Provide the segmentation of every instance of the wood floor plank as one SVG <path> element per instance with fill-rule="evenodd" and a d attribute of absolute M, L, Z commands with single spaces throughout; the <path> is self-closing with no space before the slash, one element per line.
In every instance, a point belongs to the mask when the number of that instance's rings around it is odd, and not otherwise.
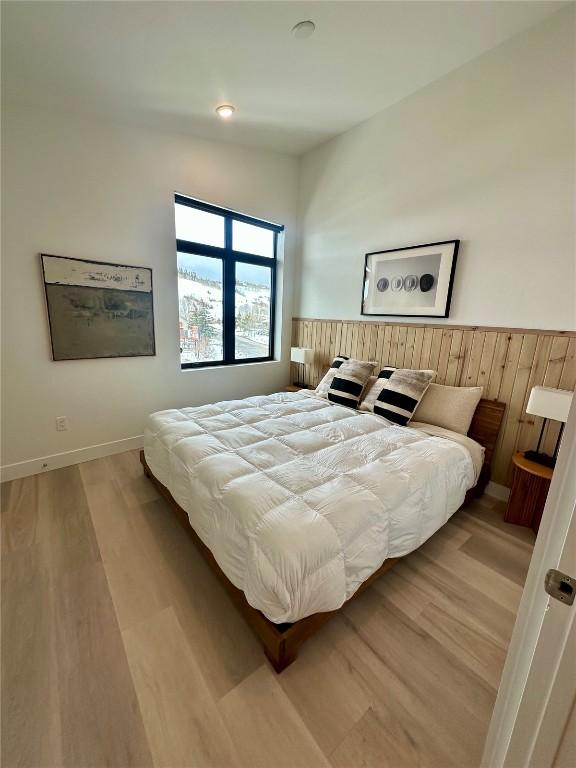
<path fill-rule="evenodd" d="M 102 475 L 98 462 L 90 462 L 81 466 L 91 512 L 120 626 L 123 630 L 141 622 L 169 606 L 173 607 L 183 630 L 200 664 L 214 699 L 218 699 L 262 664 L 262 653 L 258 642 L 232 604 L 227 594 L 190 539 L 182 529 L 164 499 L 128 506 L 115 478 L 106 472 Z"/>
<path fill-rule="evenodd" d="M 39 552 L 28 551 L 25 555 L 19 550 L 2 556 L 2 764 L 7 768 L 36 768 L 40 766 L 62 766 L 61 739 L 61 725 L 58 686 L 57 655 L 55 645 L 56 631 L 53 608 L 53 593 L 48 572 L 40 566 Z"/>
<path fill-rule="evenodd" d="M 344 615 L 354 629 L 362 638 L 406 684 L 413 684 L 417 681 L 418 694 L 432 705 L 435 699 L 443 700 L 445 709 L 450 712 L 450 717 L 456 720 L 460 718 L 464 724 L 471 716 L 482 719 L 489 715 L 493 705 L 494 693 L 486 683 L 444 645 L 423 629 L 420 623 L 411 620 L 384 599 L 372 595 L 361 600 L 355 601 L 344 607 Z M 366 611 L 366 604 L 371 600 L 379 600 L 378 612 Z"/>
<path fill-rule="evenodd" d="M 434 604 L 430 604 L 420 615 L 418 621 L 419 626 L 465 664 L 471 670 L 497 691 L 499 684 L 506 654 L 505 650 L 488 636 L 460 618 L 455 617 Z"/>
<path fill-rule="evenodd" d="M 461 547 L 461 551 L 489 566 L 495 571 L 521 586 L 524 584 L 531 557 L 531 550 L 526 549 L 517 542 L 515 546 L 496 533 L 488 533 L 484 535 L 474 535 Z"/>
<path fill-rule="evenodd" d="M 427 541 L 433 540 L 438 543 L 441 543 L 448 547 L 455 549 L 459 548 L 469 539 L 472 534 L 468 531 L 458 524 L 458 520 L 452 517 L 441 528 L 437 530 L 433 537 Z M 425 547 L 428 542 L 426 542 L 421 546 Z"/>
<path fill-rule="evenodd" d="M 162 578 L 183 631 L 203 671 L 204 676 L 215 700 L 220 698 L 254 671 L 263 661 L 261 646 L 233 604 L 227 593 L 190 538 L 182 529 L 163 499 L 141 506 L 157 549 L 155 556 L 162 561 Z"/>
<path fill-rule="evenodd" d="M 374 708 L 370 708 L 356 727 L 349 733 L 330 757 L 330 762 L 334 768 L 351 768 L 351 766 L 361 766 L 365 768 L 401 768 L 415 764 L 415 748 L 403 729 L 399 729 L 402 737 L 389 736 L 389 728 L 383 726 Z"/>
<path fill-rule="evenodd" d="M 218 705 L 237 750 L 239 763 L 246 768 L 327 768 L 329 764 L 299 715 L 284 692 L 274 673 L 269 666 L 263 665 L 224 697 Z"/>
<path fill-rule="evenodd" d="M 89 512 L 87 499 L 78 466 L 72 466 L 38 475 L 38 492 L 40 539 L 43 543 L 49 568 L 53 572 L 62 574 L 101 561 L 101 556 Z"/>
<path fill-rule="evenodd" d="M 330 642 L 328 635 L 321 635 L 311 639 L 302 649 L 298 658 L 298 664 L 291 665 L 278 679 L 284 691 L 290 699 L 309 731 L 326 755 L 333 751 L 345 734 L 357 724 L 368 710 L 370 703 L 348 668 L 345 658 Z"/>
<path fill-rule="evenodd" d="M 492 639 L 503 647 L 507 647 L 515 619 L 515 614 L 501 606 L 494 600 L 475 588 L 459 583 L 447 569 L 417 552 L 415 552 L 396 566 L 398 573 L 414 586 L 431 597 L 431 601 L 456 617 L 461 617 L 483 632 L 487 633 Z"/>
<path fill-rule="evenodd" d="M 149 482 L 143 474 L 139 458 L 139 450 L 118 454 L 112 457 L 107 457 L 105 461 L 108 471 L 119 485 L 126 504 L 131 506 L 153 501 L 159 498 L 158 492 L 153 484 Z"/>
<path fill-rule="evenodd" d="M 483 500 L 476 500 L 458 511 L 454 517 L 460 527 L 472 534 L 486 532 L 500 536 L 504 542 L 511 542 L 528 553 L 532 551 L 536 537 L 533 531 L 527 527 L 504 522 L 503 517 L 507 506 L 499 502 L 489 503 Z"/>
<path fill-rule="evenodd" d="M 58 681 L 62 726 L 62 765 L 74 768 L 81 766 L 132 766 L 139 768 L 153 765 L 135 693 L 102 562 L 62 575 L 55 589 L 56 615 L 55 619 L 58 660 Z"/>
<path fill-rule="evenodd" d="M 417 722 L 407 712 L 395 710 L 393 706 L 388 707 L 373 704 L 358 724 L 350 731 L 330 756 L 330 761 L 334 768 L 355 768 L 359 765 L 363 768 L 410 768 L 417 766 L 424 768 L 446 768 L 453 764 L 448 754 L 436 745 L 422 730 Z"/>
<path fill-rule="evenodd" d="M 441 562 L 443 568 L 451 573 L 464 585 L 468 585 L 481 592 L 491 600 L 511 612 L 515 614 L 522 597 L 522 587 L 499 572 L 491 570 L 487 565 L 459 550 L 452 552 L 437 548 L 431 544 L 422 554 L 434 562 Z"/>
<path fill-rule="evenodd" d="M 479 591 L 501 606 L 514 613 L 516 612 L 522 593 L 521 586 L 489 567 L 479 560 L 468 555 L 460 549 L 452 549 L 438 543 L 434 536 L 418 552 L 433 562 L 441 563 L 442 568 L 453 574 L 454 579 Z"/>
<path fill-rule="evenodd" d="M 93 466 L 82 465 L 81 471 L 84 478 L 88 502 L 112 597 L 121 631 L 144 620 L 170 605 L 171 597 L 163 578 L 163 561 L 140 507 L 134 506 L 129 508 L 117 482 L 109 476 L 104 480 L 89 482 L 94 479 Z"/>
<path fill-rule="evenodd" d="M 404 578 L 395 569 L 391 569 L 373 584 L 373 589 L 389 601 L 410 618 L 416 620 L 430 603 L 432 598 L 429 594 L 423 592 Z"/>
<path fill-rule="evenodd" d="M 2 527 L 2 552 L 9 552 L 25 549 L 37 542 L 38 512 L 38 476 L 32 476 L 2 484 L 2 503 L 1 507 Z"/>
<path fill-rule="evenodd" d="M 460 711 L 452 719 L 450 707 L 446 710 L 443 699 L 437 698 L 431 703 L 422 693 L 417 676 L 398 676 L 392 666 L 388 664 L 387 653 L 377 649 L 380 641 L 375 644 L 356 629 L 346 617 L 339 617 L 326 628 L 347 660 L 359 684 L 363 686 L 376 708 L 386 711 L 392 710 L 394 717 L 412 742 L 419 745 L 413 766 L 425 764 L 425 755 L 431 755 L 430 763 L 436 768 L 477 768 L 487 725 L 472 716 L 466 716 Z M 377 747 L 369 747 L 369 752 Z"/>
<path fill-rule="evenodd" d="M 233 745 L 219 713 L 214 703 L 172 608 L 168 608 L 155 616 L 124 631 L 123 638 L 156 768 L 196 767 L 233 768 L 237 765 Z"/>
<path fill-rule="evenodd" d="M 34 542 L 8 553 L 3 560 L 3 754 L 7 765 L 53 766 L 150 765 L 151 760 L 105 575 L 78 466 L 36 476 L 35 510 L 20 507 L 21 515 L 31 514 L 36 518 Z"/>

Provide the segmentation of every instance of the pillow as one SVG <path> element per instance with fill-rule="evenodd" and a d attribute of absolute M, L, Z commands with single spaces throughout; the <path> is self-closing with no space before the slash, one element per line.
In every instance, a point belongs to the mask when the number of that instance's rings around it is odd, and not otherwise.
<path fill-rule="evenodd" d="M 335 375 L 343 362 L 350 360 L 357 362 L 366 362 L 353 359 L 343 355 L 338 355 L 332 362 L 331 366 L 318 385 L 314 392 L 322 397 L 327 397 L 328 390 Z M 376 361 L 371 361 L 372 369 L 378 365 Z"/>
<path fill-rule="evenodd" d="M 343 355 L 339 355 L 334 358 L 329 369 L 320 382 L 315 390 L 315 393 L 320 396 L 326 398 L 332 381 L 340 366 L 346 361 L 351 359 Z"/>
<path fill-rule="evenodd" d="M 407 369 L 394 369 L 386 379 L 373 405 L 373 412 L 401 426 L 405 426 L 411 418 L 426 390 L 429 386 L 434 375 L 434 371 L 422 371 Z"/>
<path fill-rule="evenodd" d="M 414 420 L 441 427 L 462 434 L 467 435 L 474 413 L 483 393 L 483 387 L 458 387 L 436 384 L 431 384 L 414 413 Z"/>
<path fill-rule="evenodd" d="M 366 384 L 375 367 L 372 362 L 361 361 L 352 359 L 346 361 L 341 364 L 331 382 L 327 395 L 330 401 L 342 405 L 357 409 Z"/>
<path fill-rule="evenodd" d="M 362 401 L 359 407 L 361 411 L 367 409 L 363 408 L 365 399 L 369 394 L 372 388 L 378 380 L 377 376 L 371 375 L 365 385 L 364 392 Z"/>
<path fill-rule="evenodd" d="M 373 412 L 375 402 L 387 383 L 393 373 L 398 370 L 404 370 L 409 371 L 412 369 L 398 369 L 388 366 L 381 369 L 378 377 L 371 377 L 371 380 L 367 384 L 364 397 L 360 405 L 360 410 Z M 436 375 L 436 371 L 430 370 L 416 371 L 413 372 L 429 374 L 429 381 L 433 381 Z"/>
<path fill-rule="evenodd" d="M 351 358 L 344 355 L 337 355 L 332 362 L 332 364 L 325 373 L 323 378 L 314 391 L 318 395 L 321 397 L 328 397 L 328 392 L 333 379 L 341 365 Z"/>

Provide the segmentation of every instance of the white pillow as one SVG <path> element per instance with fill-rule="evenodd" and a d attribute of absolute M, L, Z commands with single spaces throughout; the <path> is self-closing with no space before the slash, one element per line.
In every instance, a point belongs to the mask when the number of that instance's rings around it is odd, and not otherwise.
<path fill-rule="evenodd" d="M 431 383 L 411 418 L 415 421 L 435 425 L 458 433 L 466 435 L 469 429 L 474 414 L 483 392 L 483 387 L 456 387 Z"/>

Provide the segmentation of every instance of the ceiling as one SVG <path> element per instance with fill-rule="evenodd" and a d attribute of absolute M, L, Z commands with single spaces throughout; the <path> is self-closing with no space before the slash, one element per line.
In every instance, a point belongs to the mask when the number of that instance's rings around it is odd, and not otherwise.
<path fill-rule="evenodd" d="M 557 11 L 565 3 L 544 1 L 420 2 L 295 2 L 291 1 L 243 2 L 45 2 L 2 2 L 2 71 L 3 97 L 92 114 L 107 115 L 200 136 L 299 154 L 351 127 Z M 293 24 L 311 18 L 316 24 L 316 32 L 310 39 L 295 39 L 290 32 Z M 238 109 L 232 121 L 224 123 L 213 112 L 222 101 L 234 104 Z"/>

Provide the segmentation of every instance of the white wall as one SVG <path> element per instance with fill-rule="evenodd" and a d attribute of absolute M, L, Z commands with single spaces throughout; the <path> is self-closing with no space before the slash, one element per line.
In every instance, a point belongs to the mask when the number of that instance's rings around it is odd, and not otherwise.
<path fill-rule="evenodd" d="M 300 199 L 302 222 L 301 284 L 295 303 L 295 316 L 334 319 L 359 319 L 365 252 L 456 238 L 461 240 L 450 318 L 436 322 L 567 330 L 575 328 L 575 192 L 574 6 L 394 105 L 373 118 L 305 155 L 302 160 Z"/>
<path fill-rule="evenodd" d="M 279 154 L 108 124 L 7 104 L 3 108 L 2 231 L 2 407 L 2 466 L 141 435 L 145 416 L 153 410 L 276 391 L 287 382 L 292 298 L 294 239 L 298 160 Z M 278 285 L 283 297 L 278 319 L 283 326 L 283 361 L 181 372 L 179 362 L 178 311 L 173 201 L 175 190 L 286 225 L 285 260 Z M 157 357 L 52 362 L 39 252 L 153 267 Z M 40 462 L 5 471 L 4 476 L 38 471 Z M 55 431 L 55 417 L 69 416 L 69 432 Z M 51 460 L 48 467 L 74 462 L 74 456 Z"/>

